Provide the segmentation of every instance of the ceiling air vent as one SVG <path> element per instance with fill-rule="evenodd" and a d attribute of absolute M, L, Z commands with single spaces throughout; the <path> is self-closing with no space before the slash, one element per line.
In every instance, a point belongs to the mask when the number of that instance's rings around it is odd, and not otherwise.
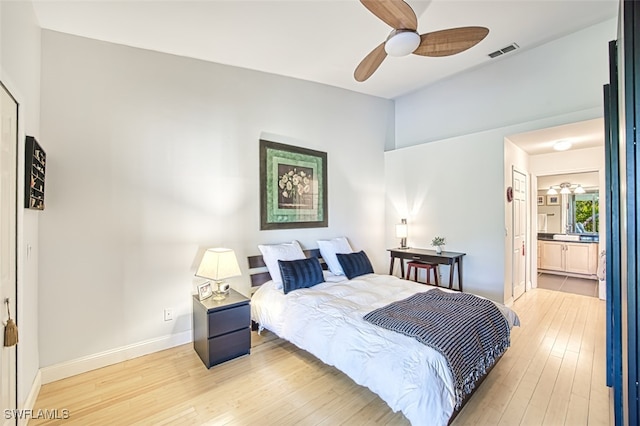
<path fill-rule="evenodd" d="M 501 49 L 500 49 L 493 52 L 488 55 L 491 58 L 495 58 L 502 55 L 510 52 L 519 48 L 519 47 L 516 42 L 511 44 Z"/>

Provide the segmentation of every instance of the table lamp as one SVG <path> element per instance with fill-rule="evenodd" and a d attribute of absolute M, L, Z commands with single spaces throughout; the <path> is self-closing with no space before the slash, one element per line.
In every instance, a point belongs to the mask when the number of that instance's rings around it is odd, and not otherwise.
<path fill-rule="evenodd" d="M 407 220 L 403 218 L 400 224 L 396 224 L 396 237 L 401 239 L 400 240 L 400 249 L 408 249 L 407 245 L 406 244 L 407 240 L 408 232 Z"/>
<path fill-rule="evenodd" d="M 224 279 L 241 275 L 241 274 L 234 251 L 227 248 L 209 248 L 205 253 L 195 275 L 199 277 L 206 278 L 212 280 L 216 283 L 217 288 L 212 300 L 221 300 L 225 298 L 226 291 L 220 289 Z"/>

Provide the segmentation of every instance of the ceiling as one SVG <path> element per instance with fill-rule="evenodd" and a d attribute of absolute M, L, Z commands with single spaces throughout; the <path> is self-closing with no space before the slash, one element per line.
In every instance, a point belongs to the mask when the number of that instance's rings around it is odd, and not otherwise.
<path fill-rule="evenodd" d="M 473 49 L 451 57 L 433 58 L 411 55 L 407 57 L 388 57 L 369 80 L 359 83 L 354 80 L 353 73 L 360 60 L 385 39 L 391 29 L 356 0 L 138 0 L 33 0 L 40 27 L 70 34 L 256 70 L 326 84 L 380 97 L 392 99 L 460 72 L 508 57 L 589 26 L 616 17 L 619 0 L 503 0 L 495 1 L 473 0 L 407 0 L 418 16 L 418 32 L 423 33 L 459 26 L 484 26 L 490 29 L 489 35 Z M 516 42 L 520 49 L 494 59 L 489 59 L 488 54 Z"/>
<path fill-rule="evenodd" d="M 554 143 L 558 141 L 570 141 L 572 150 L 590 148 L 596 147 L 604 145 L 604 118 L 599 118 L 590 120 L 523 133 L 508 136 L 507 138 L 526 152 L 531 155 L 536 155 L 555 152 L 553 148 Z"/>

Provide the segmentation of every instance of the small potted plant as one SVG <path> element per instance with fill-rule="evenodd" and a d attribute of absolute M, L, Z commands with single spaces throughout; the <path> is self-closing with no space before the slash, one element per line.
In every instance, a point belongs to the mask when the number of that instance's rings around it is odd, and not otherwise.
<path fill-rule="evenodd" d="M 435 247 L 435 251 L 439 254 L 442 253 L 442 248 L 446 243 L 445 239 L 446 238 L 438 236 L 434 237 L 431 243 L 431 245 Z"/>

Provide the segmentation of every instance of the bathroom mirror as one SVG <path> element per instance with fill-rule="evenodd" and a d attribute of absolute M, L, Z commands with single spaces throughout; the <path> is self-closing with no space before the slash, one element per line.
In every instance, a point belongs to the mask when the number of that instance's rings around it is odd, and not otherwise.
<path fill-rule="evenodd" d="M 538 215 L 537 228 L 539 233 L 568 233 L 597 234 L 599 230 L 599 185 L 598 172 L 562 174 L 538 177 L 537 210 Z"/>

